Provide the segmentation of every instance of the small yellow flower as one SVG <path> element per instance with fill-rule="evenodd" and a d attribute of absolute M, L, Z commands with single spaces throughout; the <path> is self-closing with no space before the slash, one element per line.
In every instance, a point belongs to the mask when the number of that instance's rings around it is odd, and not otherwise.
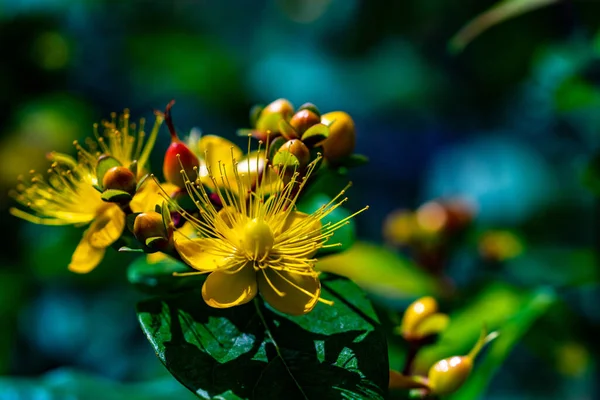
<path fill-rule="evenodd" d="M 32 171 L 30 180 L 22 179 L 12 194 L 18 203 L 29 211 L 14 208 L 10 209 L 11 214 L 33 223 L 47 225 L 69 225 L 82 226 L 90 224 L 73 255 L 69 268 L 73 272 L 86 273 L 95 268 L 101 261 L 107 248 L 119 239 L 125 227 L 125 213 L 117 204 L 104 202 L 99 191 L 94 188 L 98 181 L 95 171 L 98 157 L 102 154 L 107 154 L 115 158 L 124 165 L 129 165 L 136 159 L 138 163 L 138 172 L 143 169 L 156 138 L 162 119 L 159 115 L 148 140 L 143 147 L 144 132 L 142 120 L 136 135 L 131 136 L 129 120 L 129 114 L 127 109 L 117 124 L 116 114 L 113 114 L 112 122 L 104 122 L 104 135 L 98 134 L 98 125 L 93 125 L 97 141 L 88 140 L 88 151 L 77 143 L 75 145 L 79 151 L 79 159 L 60 153 L 49 153 L 48 158 L 53 162 L 46 177 Z M 155 205 L 138 201 L 135 206 L 141 211 L 152 210 Z"/>
<path fill-rule="evenodd" d="M 282 312 L 293 315 L 305 314 L 313 309 L 318 301 L 331 303 L 320 298 L 321 286 L 318 274 L 314 268 L 316 260 L 314 256 L 318 249 L 337 245 L 326 243 L 336 230 L 342 226 L 357 213 L 336 223 L 320 224 L 322 219 L 346 201 L 343 191 L 329 203 L 310 215 L 296 211 L 295 204 L 318 160 L 308 165 L 308 173 L 301 180 L 295 172 L 290 180 L 281 190 L 270 195 L 266 189 L 276 182 L 282 182 L 281 175 L 285 173 L 284 167 L 279 175 L 268 174 L 272 167 L 260 169 L 260 157 L 237 162 L 237 154 L 230 149 L 228 157 L 206 165 L 205 176 L 211 181 L 213 186 L 226 189 L 217 193 L 224 208 L 218 211 L 212 203 L 204 185 L 194 182 L 184 173 L 188 193 L 196 203 L 200 214 L 199 219 L 177 208 L 200 234 L 200 238 L 175 238 L 175 246 L 183 260 L 198 271 L 179 275 L 210 273 L 202 288 L 203 298 L 208 305 L 217 308 L 226 308 L 250 302 L 259 291 L 263 298 L 273 307 Z M 252 171 L 261 171 L 260 180 L 264 183 L 255 187 Z"/>

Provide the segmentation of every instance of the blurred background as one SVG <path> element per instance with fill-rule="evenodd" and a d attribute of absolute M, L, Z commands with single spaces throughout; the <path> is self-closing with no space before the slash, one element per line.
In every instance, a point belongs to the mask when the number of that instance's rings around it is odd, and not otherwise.
<path fill-rule="evenodd" d="M 549 305 L 517 327 L 518 338 L 500 358 L 480 399 L 592 399 L 600 397 L 597 375 L 600 296 L 597 258 L 600 224 L 599 146 L 600 142 L 600 1 L 563 1 L 505 16 L 506 21 L 478 20 L 491 26 L 467 44 L 464 36 L 454 36 L 470 21 L 495 5 L 494 0 L 259 0 L 255 1 L 161 0 L 19 0 L 0 0 L 0 189 L 0 214 L 3 240 L 0 267 L 0 399 L 155 399 L 191 396 L 162 367 L 139 329 L 134 304 L 143 297 L 127 284 L 125 268 L 135 257 L 110 251 L 100 267 L 86 276 L 75 275 L 65 269 L 83 230 L 30 225 L 8 214 L 8 208 L 15 205 L 9 194 L 20 174 L 47 169 L 46 151 L 73 152 L 72 141 L 92 135 L 91 124 L 129 107 L 133 117 L 152 119 L 152 113 L 176 98 L 173 114 L 177 128 L 184 134 L 195 127 L 208 134 L 219 134 L 243 145 L 235 130 L 248 127 L 250 106 L 286 97 L 296 106 L 312 101 L 322 112 L 345 110 L 355 119 L 357 135 L 356 153 L 369 157 L 369 163 L 346 172 L 354 184 L 347 208 L 372 207 L 355 220 L 358 243 L 352 251 L 363 256 L 354 273 L 382 309 L 392 309 L 391 321 L 416 297 L 433 293 L 453 319 L 448 347 L 431 356 L 441 358 L 470 347 L 487 317 L 495 327 L 510 323 L 531 297 Z M 151 161 L 158 172 L 170 138 L 163 127 Z M 390 338 L 391 366 L 399 369 L 404 350 L 400 338 Z M 385 270 L 377 270 L 377 257 L 385 257 Z"/>

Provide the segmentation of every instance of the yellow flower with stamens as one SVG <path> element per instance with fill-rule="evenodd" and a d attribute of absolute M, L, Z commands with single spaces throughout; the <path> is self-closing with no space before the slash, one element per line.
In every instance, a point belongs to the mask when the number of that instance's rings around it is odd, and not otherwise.
<path fill-rule="evenodd" d="M 230 154 L 229 161 L 220 161 L 215 169 L 208 167 L 206 173 L 214 186 L 227 189 L 218 193 L 223 207 L 220 211 L 215 208 L 203 185 L 194 182 L 183 172 L 187 191 L 198 207 L 200 217 L 195 217 L 171 202 L 194 227 L 202 238 L 176 238 L 175 246 L 182 259 L 197 271 L 178 275 L 209 273 L 201 291 L 205 302 L 214 308 L 226 308 L 250 302 L 259 291 L 263 298 L 273 307 L 281 312 L 293 315 L 302 315 L 312 310 L 318 302 L 332 303 L 320 298 L 321 286 L 318 274 L 315 270 L 315 253 L 321 248 L 334 246 L 338 244 L 326 244 L 335 231 L 364 209 L 336 223 L 321 224 L 321 220 L 346 201 L 344 190 L 330 202 L 311 214 L 305 214 L 296 210 L 295 204 L 310 175 L 318 163 L 318 159 L 309 164 L 306 175 L 300 179 L 298 173 L 294 173 L 291 180 L 279 191 L 270 195 L 263 187 L 267 187 L 276 179 L 279 183 L 286 170 L 282 167 L 279 175 L 266 174 L 267 168 L 262 170 L 261 180 L 267 184 L 253 187 L 252 174 L 239 172 L 241 162 L 237 161 L 234 154 Z M 250 160 L 245 160 L 246 171 L 251 171 Z"/>
<path fill-rule="evenodd" d="M 148 140 L 144 146 L 143 119 L 135 136 L 129 133 L 136 128 L 129 125 L 129 114 L 127 109 L 117 124 L 115 113 L 111 122 L 104 122 L 105 130 L 103 136 L 98 133 L 97 125 L 93 125 L 97 141 L 88 140 L 88 150 L 83 149 L 76 141 L 75 145 L 79 151 L 78 161 L 69 155 L 52 152 L 47 157 L 53 162 L 46 177 L 31 170 L 31 178 L 27 180 L 21 177 L 16 189 L 11 193 L 18 203 L 29 211 L 16 208 L 10 208 L 11 214 L 33 223 L 47 225 L 69 225 L 82 226 L 90 224 L 73 254 L 71 262 L 68 267 L 73 272 L 86 273 L 95 268 L 103 258 L 106 248 L 119 239 L 125 227 L 125 213 L 118 204 L 103 202 L 100 192 L 93 187 L 99 183 L 95 172 L 98 157 L 103 153 L 114 157 L 124 165 L 129 165 L 136 159 L 138 163 L 138 171 L 141 171 L 146 163 L 163 118 L 157 115 L 155 124 Z M 145 204 L 149 210 L 154 210 L 154 204 Z M 145 208 L 139 201 L 138 209 Z"/>

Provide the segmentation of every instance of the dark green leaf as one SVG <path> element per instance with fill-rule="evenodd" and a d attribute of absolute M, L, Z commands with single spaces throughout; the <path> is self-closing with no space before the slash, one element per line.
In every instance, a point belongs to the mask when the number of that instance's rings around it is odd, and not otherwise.
<path fill-rule="evenodd" d="M 200 288 L 205 278 L 205 275 L 198 275 L 183 277 L 173 276 L 173 273 L 186 273 L 195 271 L 185 264 L 165 255 L 159 254 L 148 256 L 143 256 L 138 258 L 130 264 L 127 270 L 127 277 L 130 282 L 139 289 L 145 292 L 153 294 L 161 294 L 178 291 L 183 289 Z M 148 259 L 155 259 L 162 256 L 165 257 L 157 261 L 149 262 Z"/>
<path fill-rule="evenodd" d="M 167 298 L 148 300 L 137 305 L 138 316 L 143 329 L 159 357 L 176 378 L 201 398 L 252 399 L 383 399 L 387 391 L 389 371 L 385 338 L 372 306 L 359 288 L 348 280 L 337 277 L 326 277 L 323 281 L 322 297 L 336 301 L 333 306 L 318 304 L 314 310 L 305 316 L 293 317 L 275 312 L 258 299 L 248 304 L 227 309 L 214 309 L 205 304 L 198 290 Z"/>

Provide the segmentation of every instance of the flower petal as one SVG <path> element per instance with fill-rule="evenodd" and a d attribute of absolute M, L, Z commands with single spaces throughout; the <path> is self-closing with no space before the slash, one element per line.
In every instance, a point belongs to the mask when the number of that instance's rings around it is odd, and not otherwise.
<path fill-rule="evenodd" d="M 257 292 L 257 288 L 256 273 L 251 262 L 249 262 L 240 269 L 235 272 L 219 271 L 212 272 L 207 278 L 202 289 L 202 294 L 205 301 L 209 306 L 217 308 L 226 308 L 247 303 L 254 298 Z"/>
<path fill-rule="evenodd" d="M 87 231 L 72 255 L 71 262 L 68 267 L 72 272 L 84 274 L 89 272 L 95 268 L 102 260 L 105 253 L 105 248 L 100 248 L 92 246 L 89 240 L 89 235 Z"/>
<path fill-rule="evenodd" d="M 119 239 L 125 227 L 125 213 L 115 204 L 110 204 L 93 222 L 88 229 L 89 239 L 90 245 L 97 248 L 105 248 L 109 246 Z"/>
<path fill-rule="evenodd" d="M 243 154 L 240 148 L 228 140 L 216 135 L 203 135 L 198 142 L 198 149 L 201 157 L 204 157 L 207 165 L 212 171 L 213 175 L 216 177 L 220 177 L 219 168 L 219 162 L 226 165 L 233 165 L 232 157 L 239 161 Z"/>
<path fill-rule="evenodd" d="M 193 268 L 200 271 L 209 272 L 216 270 L 230 262 L 230 258 L 223 255 L 219 247 L 220 239 L 207 238 L 193 239 L 183 238 L 185 239 L 175 239 L 175 247 L 184 262 Z"/>
<path fill-rule="evenodd" d="M 259 289 L 262 296 L 272 307 L 281 312 L 291 315 L 302 315 L 311 311 L 318 302 L 321 290 L 320 281 L 317 274 L 311 275 L 302 275 L 266 268 L 257 273 L 257 277 Z"/>
<path fill-rule="evenodd" d="M 154 211 L 156 205 L 162 205 L 164 200 L 162 196 L 163 192 L 157 183 L 152 179 L 148 179 L 136 193 L 130 203 L 130 208 L 134 213 L 143 212 Z M 179 190 L 178 186 L 168 183 L 161 183 L 163 190 L 170 194 Z"/>

